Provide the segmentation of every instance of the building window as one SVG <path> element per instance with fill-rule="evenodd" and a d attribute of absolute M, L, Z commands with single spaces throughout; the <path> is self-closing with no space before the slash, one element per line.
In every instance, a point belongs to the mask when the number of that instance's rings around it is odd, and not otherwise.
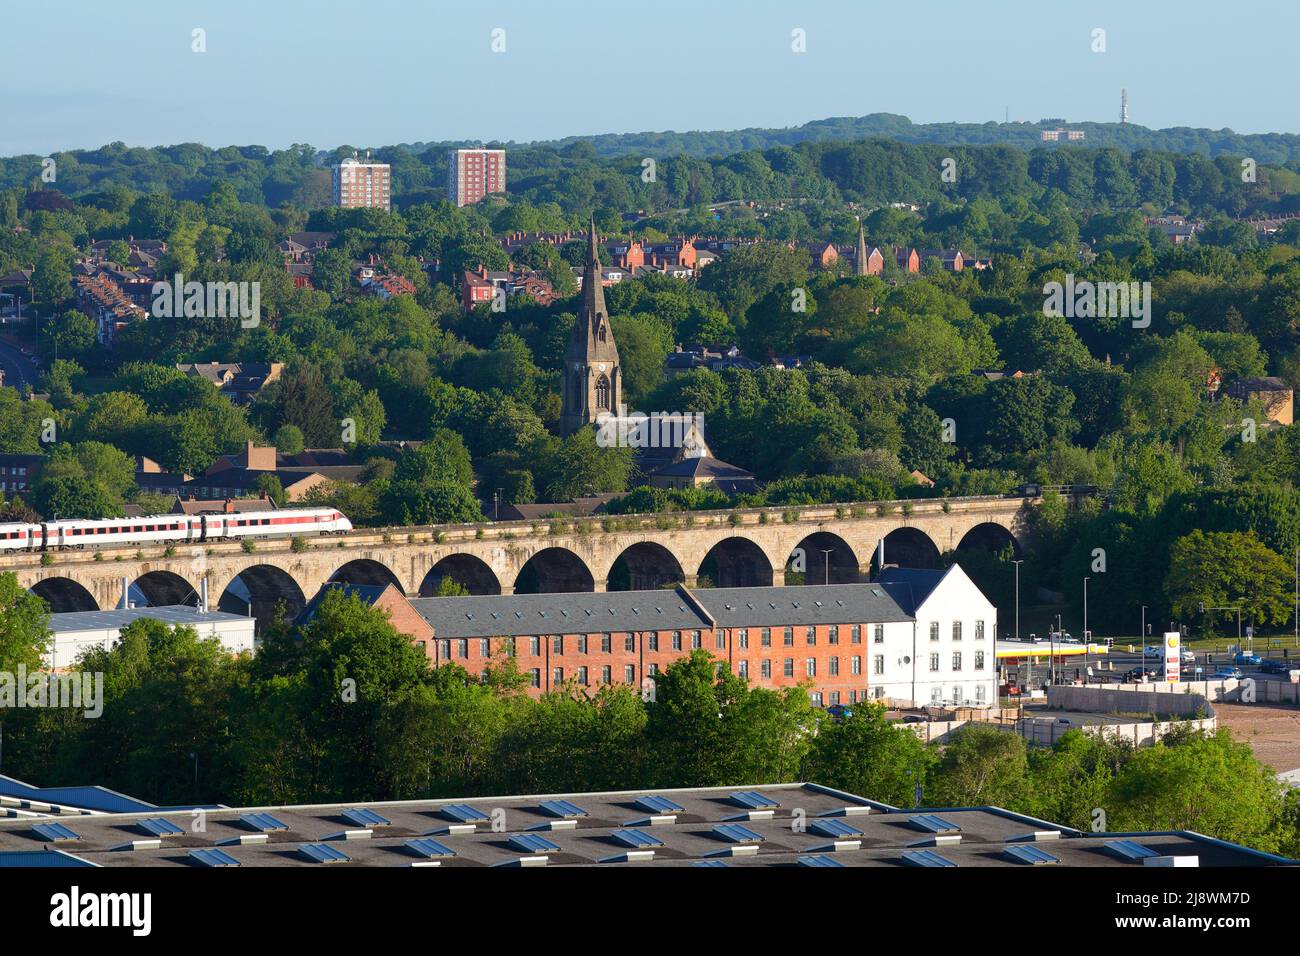
<path fill-rule="evenodd" d="M 856 644 L 860 644 L 862 641 L 862 626 L 856 624 L 851 626 L 851 643 Z"/>
<path fill-rule="evenodd" d="M 576 637 L 577 647 L 577 653 L 583 655 L 587 654 L 588 650 L 588 635 L 579 635 Z"/>
<path fill-rule="evenodd" d="M 952 638 L 954 641 L 958 641 L 962 640 L 962 621 L 954 621 L 952 627 Z"/>
<path fill-rule="evenodd" d="M 808 626 L 806 629 L 806 644 L 809 646 L 815 646 L 817 642 L 816 639 L 816 630 L 815 626 Z"/>
<path fill-rule="evenodd" d="M 811 657 L 806 659 L 806 677 L 815 677 L 817 672 L 816 663 L 816 659 Z"/>
<path fill-rule="evenodd" d="M 625 652 L 635 652 L 635 635 L 629 632 L 625 637 Z"/>
<path fill-rule="evenodd" d="M 725 631 L 722 629 L 715 629 L 715 648 L 719 650 L 725 649 L 726 643 Z"/>
<path fill-rule="evenodd" d="M 532 688 L 540 688 L 540 683 L 541 679 L 540 674 L 540 669 L 534 668 L 530 670 L 531 684 Z"/>
<path fill-rule="evenodd" d="M 672 650 L 677 651 L 682 651 L 682 635 L 680 631 L 674 631 L 671 638 Z"/>
<path fill-rule="evenodd" d="M 984 651 L 980 650 L 974 652 L 974 669 L 977 671 L 982 671 L 985 667 L 985 656 Z"/>
<path fill-rule="evenodd" d="M 787 678 L 794 678 L 794 658 L 785 658 L 783 662 L 783 675 Z"/>
<path fill-rule="evenodd" d="M 828 659 L 829 673 L 830 676 L 839 676 L 839 656 L 833 656 Z"/>
<path fill-rule="evenodd" d="M 874 698 L 878 700 L 884 698 L 884 688 L 878 686 L 873 688 L 872 689 L 872 694 Z"/>
<path fill-rule="evenodd" d="M 599 376 L 595 385 L 595 407 L 599 409 L 610 409 L 610 382 L 608 377 L 603 374 Z M 604 338 L 604 327 L 602 323 L 600 331 L 602 341 Z"/>
<path fill-rule="evenodd" d="M 697 630 L 692 632 L 691 639 L 691 649 L 701 649 L 702 645 L 702 635 L 700 631 Z"/>
<path fill-rule="evenodd" d="M 451 642 L 447 639 L 438 641 L 440 659 L 445 661 L 451 659 Z"/>
<path fill-rule="evenodd" d="M 985 622 L 982 620 L 976 620 L 974 636 L 975 640 L 983 640 L 985 636 Z"/>
<path fill-rule="evenodd" d="M 648 676 L 654 677 L 658 672 L 658 665 L 655 663 L 650 663 L 648 666 Z"/>
<path fill-rule="evenodd" d="M 932 672 L 938 672 L 940 668 L 940 655 L 937 653 L 931 653 L 929 659 L 929 670 Z"/>
<path fill-rule="evenodd" d="M 783 635 L 783 640 L 784 646 L 793 646 L 794 642 L 793 631 L 793 627 L 788 626 L 784 628 Z"/>
<path fill-rule="evenodd" d="M 941 638 L 939 633 L 940 627 L 939 622 L 930 622 L 929 635 L 931 641 L 937 641 Z"/>
<path fill-rule="evenodd" d="M 740 649 L 745 650 L 749 649 L 748 634 L 747 629 L 740 629 L 738 632 L 738 645 Z"/>
<path fill-rule="evenodd" d="M 564 640 L 563 636 L 554 636 L 552 639 L 552 653 L 558 655 L 563 655 Z"/>
<path fill-rule="evenodd" d="M 831 707 L 840 704 L 841 700 L 841 696 L 839 691 L 832 691 L 829 695 L 829 700 Z"/>
<path fill-rule="evenodd" d="M 487 658 L 491 656 L 490 639 L 484 638 L 479 640 L 479 652 L 481 657 Z"/>
<path fill-rule="evenodd" d="M 883 675 L 885 670 L 885 660 L 884 655 L 874 655 L 873 660 L 873 673 L 876 675 Z"/>
<path fill-rule="evenodd" d="M 748 678 L 749 672 L 748 661 L 743 660 L 739 662 L 739 667 L 738 674 L 743 678 Z"/>
<path fill-rule="evenodd" d="M 814 692 L 810 695 L 810 699 L 813 706 L 820 707 L 822 706 L 823 697 L 821 692 Z"/>
<path fill-rule="evenodd" d="M 657 633 L 648 634 L 649 642 L 649 649 L 655 652 L 659 652 L 659 637 Z"/>
<path fill-rule="evenodd" d="M 538 656 L 540 653 L 540 638 L 536 636 L 531 636 L 528 638 L 529 646 L 529 652 L 531 656 Z"/>
<path fill-rule="evenodd" d="M 552 686 L 558 686 L 562 684 L 564 679 L 564 672 L 562 667 L 557 667 L 553 669 L 552 682 Z"/>
<path fill-rule="evenodd" d="M 612 635 L 608 634 L 604 634 L 601 638 L 601 651 L 607 654 L 612 651 Z"/>
<path fill-rule="evenodd" d="M 469 655 L 469 643 L 468 639 L 457 639 L 457 656 L 463 659 L 467 659 Z"/>
<path fill-rule="evenodd" d="M 608 665 L 604 665 L 602 668 L 601 682 L 606 685 L 610 684 L 612 680 L 612 668 Z"/>
<path fill-rule="evenodd" d="M 760 674 L 763 679 L 771 679 L 771 663 L 770 659 L 762 659 L 760 667 Z"/>
<path fill-rule="evenodd" d="M 588 686 L 588 668 L 585 666 L 581 666 L 577 668 L 577 680 L 580 685 L 584 686 Z"/>
<path fill-rule="evenodd" d="M 885 636 L 884 626 L 881 624 L 874 625 L 873 634 L 873 641 L 877 644 L 883 644 Z"/>
<path fill-rule="evenodd" d="M 954 685 L 952 699 L 954 704 L 960 704 L 965 700 L 964 689 L 961 685 Z"/>
<path fill-rule="evenodd" d="M 635 669 L 634 665 L 625 665 L 624 670 L 624 683 L 631 684 L 635 682 Z"/>
<path fill-rule="evenodd" d="M 962 667 L 962 656 L 961 652 L 954 652 L 952 656 L 952 671 L 961 671 Z"/>
<path fill-rule="evenodd" d="M 853 656 L 851 659 L 851 674 L 856 675 L 861 675 L 861 656 Z"/>
<path fill-rule="evenodd" d="M 771 628 L 766 627 L 761 629 L 761 647 L 771 647 Z"/>
<path fill-rule="evenodd" d="M 934 686 L 931 691 L 931 699 L 932 703 L 939 703 L 943 701 L 942 686 Z"/>
<path fill-rule="evenodd" d="M 986 689 L 984 685 L 981 684 L 976 686 L 975 697 L 976 702 L 980 703 L 984 703 L 986 699 Z"/>
<path fill-rule="evenodd" d="M 837 645 L 838 643 L 839 632 L 838 625 L 830 625 L 828 628 L 828 643 L 832 645 Z"/>

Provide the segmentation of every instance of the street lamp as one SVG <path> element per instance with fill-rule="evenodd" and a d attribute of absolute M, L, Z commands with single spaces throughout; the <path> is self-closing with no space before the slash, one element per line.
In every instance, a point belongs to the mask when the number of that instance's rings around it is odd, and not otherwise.
<path fill-rule="evenodd" d="M 1089 577 L 1085 576 L 1083 580 L 1083 660 L 1085 680 L 1086 685 L 1087 663 L 1087 648 L 1090 637 L 1087 622 L 1087 614 L 1088 602 L 1087 598 Z"/>
<path fill-rule="evenodd" d="M 1146 671 L 1146 633 L 1145 612 L 1148 606 L 1141 606 L 1142 616 L 1139 638 L 1142 648 L 1142 677 L 1145 681 Z"/>
<path fill-rule="evenodd" d="M 819 549 L 824 554 L 825 572 L 824 582 L 827 586 L 829 583 L 829 556 L 833 551 L 835 549 Z"/>
<path fill-rule="evenodd" d="M 1025 559 L 1012 559 L 1011 562 L 1015 567 L 1015 638 L 1018 642 L 1020 637 L 1019 630 L 1020 596 L 1019 587 L 1019 568 Z"/>

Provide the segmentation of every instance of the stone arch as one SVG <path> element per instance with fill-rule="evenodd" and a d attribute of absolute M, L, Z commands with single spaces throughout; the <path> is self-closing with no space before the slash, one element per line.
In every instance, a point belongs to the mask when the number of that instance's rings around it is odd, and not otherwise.
<path fill-rule="evenodd" d="M 130 601 L 135 605 L 155 607 L 183 605 L 198 606 L 199 595 L 193 586 L 178 574 L 161 568 L 138 576 L 129 588 Z"/>
<path fill-rule="evenodd" d="M 100 610 L 99 606 L 92 594 L 81 584 L 69 578 L 57 577 L 44 578 L 32 586 L 29 591 L 44 600 L 50 608 L 51 613 Z"/>
<path fill-rule="evenodd" d="M 292 621 L 306 606 L 306 597 L 295 579 L 282 569 L 273 565 L 259 564 L 243 570 L 228 583 L 217 603 L 217 609 L 228 613 L 253 616 L 257 621 L 257 630 L 261 630 L 274 620 L 279 606 L 283 605 L 286 619 Z"/>
<path fill-rule="evenodd" d="M 561 547 L 548 547 L 537 552 L 521 567 L 514 584 L 514 593 L 526 594 L 531 593 L 590 592 L 595 590 L 594 576 L 584 561 L 576 553 Z"/>
<path fill-rule="evenodd" d="M 957 551 L 965 551 L 980 550 L 995 554 L 1003 552 L 1009 545 L 1012 550 L 1014 559 L 1022 557 L 1022 548 L 1014 534 L 1002 525 L 995 522 L 984 522 L 973 527 L 963 536 L 957 546 Z"/>
<path fill-rule="evenodd" d="M 451 579 L 467 589 L 471 595 L 500 595 L 501 586 L 498 578 L 489 565 L 476 556 L 468 554 L 453 554 L 439 560 L 426 574 L 419 587 L 419 596 L 426 597 L 435 596 L 443 579 Z"/>
<path fill-rule="evenodd" d="M 940 567 L 940 551 L 932 539 L 924 532 L 914 527 L 906 526 L 891 530 L 884 538 L 884 556 L 886 564 L 904 567 L 934 569 Z M 879 573 L 879 546 L 872 557 L 871 566 L 873 574 Z"/>
<path fill-rule="evenodd" d="M 859 579 L 859 560 L 852 547 L 839 535 L 825 531 L 818 531 L 805 536 L 791 553 L 786 562 L 787 584 L 799 583 L 794 576 L 803 567 L 803 584 L 830 584 L 856 583 Z"/>
<path fill-rule="evenodd" d="M 607 574 L 607 590 L 650 590 L 685 581 L 685 574 L 681 564 L 675 555 L 663 545 L 655 542 L 643 541 L 632 545 L 622 551 L 613 562 Z"/>
<path fill-rule="evenodd" d="M 765 551 L 758 544 L 747 538 L 734 536 L 722 539 L 710 549 L 701 562 L 697 571 L 697 580 L 705 580 L 715 587 L 771 586 L 773 582 L 773 566 Z"/>
<path fill-rule="evenodd" d="M 358 585 L 383 586 L 392 584 L 404 595 L 405 590 L 397 576 L 386 565 L 372 559 L 360 558 L 348 562 L 336 569 L 330 577 L 328 581 Z"/>

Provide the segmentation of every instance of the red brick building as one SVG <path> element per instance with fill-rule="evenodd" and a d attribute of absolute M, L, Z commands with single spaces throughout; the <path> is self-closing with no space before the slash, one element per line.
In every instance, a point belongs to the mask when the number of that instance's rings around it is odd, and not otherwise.
<path fill-rule="evenodd" d="M 333 168 L 333 201 L 335 206 L 343 208 L 380 208 L 387 211 L 391 209 L 391 167 L 387 164 L 364 162 L 352 158 L 344 160 Z"/>
<path fill-rule="evenodd" d="M 432 633 L 434 664 L 455 663 L 476 674 L 513 653 L 518 669 L 530 678 L 534 696 L 570 684 L 594 688 L 614 682 L 639 686 L 678 659 L 700 648 L 757 687 L 776 688 L 810 684 L 813 701 L 820 704 L 850 703 L 868 699 L 870 674 L 884 664 L 885 644 L 910 647 L 913 620 L 879 585 L 851 584 L 804 588 L 767 588 L 689 589 L 409 599 L 409 603 Z M 412 639 L 425 640 L 423 629 L 411 629 Z"/>

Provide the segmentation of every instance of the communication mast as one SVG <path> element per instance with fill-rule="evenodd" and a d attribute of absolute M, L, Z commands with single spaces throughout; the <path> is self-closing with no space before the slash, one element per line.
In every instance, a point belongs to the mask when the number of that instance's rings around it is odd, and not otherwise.
<path fill-rule="evenodd" d="M 1129 122 L 1127 89 L 1121 89 L 1121 107 L 1120 120 L 1121 124 L 1126 124 Z"/>

